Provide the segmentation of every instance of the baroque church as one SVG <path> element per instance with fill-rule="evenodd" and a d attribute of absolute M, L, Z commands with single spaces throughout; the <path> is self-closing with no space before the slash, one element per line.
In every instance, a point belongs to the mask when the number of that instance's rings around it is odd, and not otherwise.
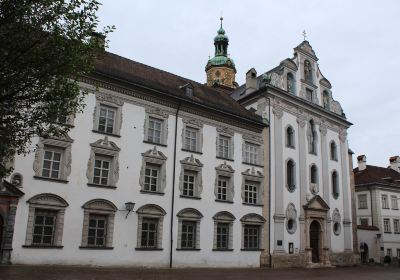
<path fill-rule="evenodd" d="M 13 173 L 0 184 L 0 259 L 2 263 L 164 267 L 300 267 L 350 265 L 357 262 L 357 242 L 354 232 L 352 202 L 354 197 L 351 156 L 347 141 L 347 130 L 350 126 L 340 105 L 333 97 L 331 84 L 321 73 L 314 50 L 306 39 L 294 49 L 294 56 L 284 60 L 275 68 L 260 75 L 252 68 L 246 74 L 246 84 L 239 86 L 235 80 L 236 68 L 233 59 L 228 56 L 229 40 L 220 20 L 221 25 L 214 40 L 215 54 L 206 64 L 206 84 L 200 83 L 106 52 L 98 60 L 92 74 L 80 78 L 80 87 L 87 92 L 85 112 L 57 120 L 72 128 L 67 135 L 57 138 L 34 138 L 35 150 L 26 156 L 15 156 Z"/>

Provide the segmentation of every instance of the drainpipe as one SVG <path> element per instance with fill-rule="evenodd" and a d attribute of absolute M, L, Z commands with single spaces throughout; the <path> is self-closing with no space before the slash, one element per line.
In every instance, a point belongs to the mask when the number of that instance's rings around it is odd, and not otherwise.
<path fill-rule="evenodd" d="M 371 211 L 371 224 L 373 227 L 374 223 L 373 213 L 372 200 L 372 189 L 369 187 L 368 189 L 370 193 L 370 197 Z"/>
<path fill-rule="evenodd" d="M 269 209 L 269 215 L 268 220 L 269 226 L 268 231 L 269 229 L 269 236 L 268 240 L 269 246 L 268 245 L 269 250 L 268 255 L 269 253 L 269 267 L 272 268 L 272 257 L 270 252 L 271 252 L 271 204 L 271 170 L 272 172 L 271 163 L 271 116 L 270 112 L 271 110 L 271 106 L 270 99 L 271 98 L 267 97 L 266 98 L 268 101 L 268 118 L 269 124 L 268 123 L 269 134 L 269 153 L 268 157 L 269 163 L 269 201 L 268 205 Z"/>
<path fill-rule="evenodd" d="M 173 231 L 174 211 L 174 206 L 175 190 L 176 160 L 177 140 L 177 133 L 178 115 L 181 105 L 179 101 L 175 116 L 175 122 L 174 141 L 174 145 L 173 166 L 173 172 L 172 179 L 173 177 L 172 188 L 171 208 L 170 223 L 170 252 L 169 267 L 172 268 L 173 260 Z"/>

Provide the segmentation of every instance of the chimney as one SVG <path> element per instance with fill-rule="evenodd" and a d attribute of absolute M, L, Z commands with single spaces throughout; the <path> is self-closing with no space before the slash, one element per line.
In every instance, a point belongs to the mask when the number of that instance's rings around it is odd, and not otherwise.
<path fill-rule="evenodd" d="M 257 90 L 257 73 L 255 69 L 253 68 L 251 68 L 246 74 L 246 94 L 247 94 L 256 90 Z"/>
<path fill-rule="evenodd" d="M 358 167 L 358 171 L 361 171 L 366 169 L 366 156 L 364 155 L 360 155 L 357 157 Z"/>
<path fill-rule="evenodd" d="M 400 156 L 394 156 L 390 157 L 389 162 L 390 160 L 390 168 L 398 172 L 400 172 Z"/>

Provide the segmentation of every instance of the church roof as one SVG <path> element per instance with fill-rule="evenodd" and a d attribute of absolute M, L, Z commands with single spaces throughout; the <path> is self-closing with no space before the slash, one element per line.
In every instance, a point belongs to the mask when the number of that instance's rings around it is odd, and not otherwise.
<path fill-rule="evenodd" d="M 371 165 L 367 165 L 365 169 L 361 171 L 357 168 L 353 169 L 355 180 L 355 186 L 359 185 L 372 184 L 380 184 L 392 186 L 398 186 L 400 189 L 400 173 L 388 167 L 389 168 L 380 167 Z"/>
<path fill-rule="evenodd" d="M 104 76 L 113 79 L 113 82 L 121 82 L 149 88 L 155 91 L 154 93 L 166 97 L 176 98 L 207 107 L 210 109 L 238 117 L 242 121 L 255 123 L 259 125 L 264 125 L 261 117 L 247 110 L 241 105 L 229 96 L 226 90 L 210 87 L 177 75 L 146 65 L 117 55 L 106 51 L 105 53 L 96 63 L 93 74 Z M 184 90 L 182 90 L 182 86 L 189 83 L 193 86 L 193 95 L 191 98 L 186 95 Z"/>

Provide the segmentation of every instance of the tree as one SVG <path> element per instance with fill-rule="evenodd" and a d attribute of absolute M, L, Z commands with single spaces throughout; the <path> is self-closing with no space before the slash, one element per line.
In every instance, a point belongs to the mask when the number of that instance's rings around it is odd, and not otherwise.
<path fill-rule="evenodd" d="M 59 136 L 67 132 L 71 128 L 61 123 L 65 118 L 82 111 L 84 107 L 83 99 L 86 92 L 80 89 L 78 85 L 78 78 L 88 74 L 93 70 L 95 61 L 104 49 L 106 42 L 106 37 L 115 27 L 106 26 L 101 31 L 97 30 L 99 21 L 96 14 L 101 4 L 95 0 L 0 0 L 0 150 L 0 163 L 4 163 L 16 154 L 24 154 L 30 151 L 29 145 L 33 136 Z M 5 175 L 3 167 L 0 176 Z"/>

